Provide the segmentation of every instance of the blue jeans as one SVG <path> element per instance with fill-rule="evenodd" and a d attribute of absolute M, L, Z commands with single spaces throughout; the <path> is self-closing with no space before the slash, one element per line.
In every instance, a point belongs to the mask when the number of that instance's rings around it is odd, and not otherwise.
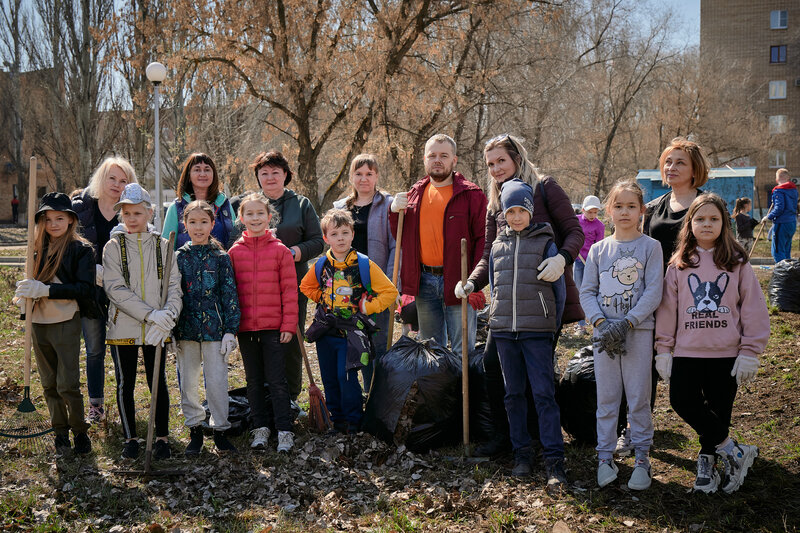
<path fill-rule="evenodd" d="M 773 257 L 776 264 L 780 261 L 791 257 L 791 244 L 792 238 L 796 230 L 796 222 L 788 222 L 784 223 L 774 223 L 774 235 L 772 240 L 771 251 Z"/>
<path fill-rule="evenodd" d="M 577 259 L 573 264 L 573 276 L 576 287 L 580 292 L 585 265 L 581 260 L 582 259 Z M 579 326 L 586 326 L 586 321 L 582 318 L 578 323 Z"/>
<path fill-rule="evenodd" d="M 375 365 L 375 361 L 379 359 L 387 352 L 387 348 L 389 325 L 389 321 L 393 319 L 389 308 L 380 313 L 370 315 L 376 323 L 380 330 L 374 334 L 372 338 L 375 351 L 374 358 L 369 364 L 361 368 L 361 373 L 363 381 L 363 390 L 369 392 Z"/>
<path fill-rule="evenodd" d="M 416 303 L 419 323 L 419 339 L 434 338 L 441 346 L 446 347 L 449 340 L 453 352 L 457 355 L 461 355 L 462 334 L 461 305 L 446 306 L 444 302 L 444 277 L 422 271 Z M 477 318 L 475 310 L 468 304 L 468 348 L 470 353 L 474 350 L 477 325 Z"/>
<path fill-rule="evenodd" d="M 321 377 L 325 391 L 326 402 L 333 422 L 345 421 L 357 427 L 361 423 L 362 413 L 362 391 L 358 376 L 358 370 L 354 369 L 349 371 L 346 370 L 347 338 L 330 335 L 323 335 L 316 343 Z"/>
<path fill-rule="evenodd" d="M 495 337 L 505 385 L 505 403 L 510 431 L 510 439 L 514 450 L 531 445 L 531 439 L 527 426 L 527 420 L 526 379 L 529 380 L 538 417 L 539 436 L 545 458 L 564 458 L 564 446 L 560 423 L 560 411 L 555 399 L 555 392 L 552 349 L 553 345 L 552 339 L 538 337 L 517 339 Z"/>
<path fill-rule="evenodd" d="M 86 376 L 89 400 L 90 404 L 103 406 L 104 400 L 104 386 L 105 374 L 104 361 L 106 350 L 105 340 L 106 336 L 106 317 L 92 318 L 82 317 L 81 324 L 87 354 L 86 371 Z"/>

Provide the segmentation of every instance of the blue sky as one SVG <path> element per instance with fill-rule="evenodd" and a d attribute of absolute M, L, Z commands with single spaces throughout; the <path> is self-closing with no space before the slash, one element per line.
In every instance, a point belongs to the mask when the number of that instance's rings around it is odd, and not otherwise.
<path fill-rule="evenodd" d="M 680 17 L 686 25 L 686 30 L 684 38 L 688 40 L 687 44 L 694 45 L 699 45 L 700 19 L 700 0 L 666 0 L 664 7 L 670 6 L 675 14 L 680 16 Z"/>

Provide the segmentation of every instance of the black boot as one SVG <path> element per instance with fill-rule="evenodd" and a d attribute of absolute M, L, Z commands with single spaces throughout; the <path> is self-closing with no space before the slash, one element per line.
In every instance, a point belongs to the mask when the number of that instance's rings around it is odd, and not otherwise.
<path fill-rule="evenodd" d="M 514 462 L 511 474 L 515 477 L 526 477 L 531 475 L 531 448 L 527 446 L 514 450 Z"/>
<path fill-rule="evenodd" d="M 221 452 L 237 453 L 238 451 L 234 445 L 228 440 L 223 431 L 214 431 L 214 435 L 213 437 L 215 445 L 218 451 Z"/>
<path fill-rule="evenodd" d="M 567 488 L 567 481 L 565 471 L 565 464 L 563 458 L 557 457 L 559 458 L 545 458 L 545 467 L 547 482 L 546 491 L 549 493 L 558 493 Z"/>
<path fill-rule="evenodd" d="M 203 430 L 201 425 L 197 425 L 190 428 L 190 442 L 186 448 L 184 453 L 186 457 L 197 456 L 201 453 L 203 446 Z"/>
<path fill-rule="evenodd" d="M 483 443 L 475 448 L 473 455 L 477 457 L 488 457 L 493 458 L 508 452 L 511 450 L 511 443 L 508 435 L 496 430 L 493 437 L 488 441 Z"/>

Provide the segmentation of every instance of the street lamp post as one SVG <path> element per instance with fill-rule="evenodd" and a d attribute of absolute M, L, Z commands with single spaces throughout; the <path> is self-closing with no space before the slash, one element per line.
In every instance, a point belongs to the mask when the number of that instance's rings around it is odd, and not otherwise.
<path fill-rule="evenodd" d="M 154 85 L 154 135 L 155 151 L 154 158 L 156 207 L 154 224 L 160 233 L 162 229 L 161 219 L 162 201 L 160 174 L 160 135 L 159 112 L 160 105 L 159 96 L 159 85 L 163 82 L 166 77 L 167 72 L 165 66 L 158 62 L 151 62 L 146 69 L 146 76 Z"/>

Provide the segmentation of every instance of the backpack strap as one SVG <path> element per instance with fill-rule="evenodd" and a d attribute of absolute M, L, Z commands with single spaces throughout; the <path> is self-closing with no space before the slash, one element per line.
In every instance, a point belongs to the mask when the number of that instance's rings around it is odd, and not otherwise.
<path fill-rule="evenodd" d="M 360 280 L 361 284 L 369 294 L 374 294 L 371 288 L 370 263 L 368 256 L 367 256 L 357 251 L 357 260 Z M 319 257 L 315 263 L 315 273 L 318 284 L 322 287 L 321 276 L 325 265 L 327 261 L 327 256 L 324 254 Z"/>
<path fill-rule="evenodd" d="M 121 261 L 122 267 L 122 273 L 124 281 L 127 287 L 130 288 L 130 273 L 128 263 L 127 249 L 126 240 L 124 234 L 117 234 L 116 236 L 120 246 Z M 163 260 L 161 250 L 161 237 L 159 236 L 156 241 L 156 258 L 158 279 L 161 280 L 163 286 L 163 276 L 164 272 L 163 265 Z"/>
<path fill-rule="evenodd" d="M 357 252 L 357 257 L 360 280 L 362 285 L 369 294 L 373 293 L 371 286 L 370 270 L 369 257 L 359 252 Z"/>
<path fill-rule="evenodd" d="M 324 266 L 327 259 L 326 255 L 324 254 L 319 257 L 315 263 L 315 273 L 318 284 L 322 287 L 321 277 Z"/>
<path fill-rule="evenodd" d="M 124 234 L 117 234 L 117 239 L 119 243 L 120 247 L 121 259 L 122 271 L 123 279 L 127 287 L 130 288 L 130 274 L 128 264 L 126 241 Z"/>

